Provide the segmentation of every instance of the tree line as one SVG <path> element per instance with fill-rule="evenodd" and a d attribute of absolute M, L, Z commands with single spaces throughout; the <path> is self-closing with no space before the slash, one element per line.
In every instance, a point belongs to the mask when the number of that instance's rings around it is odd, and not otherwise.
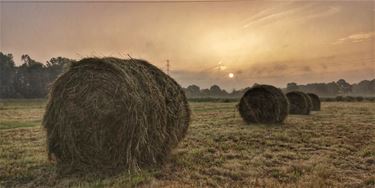
<path fill-rule="evenodd" d="M 365 80 L 361 81 L 358 83 L 351 84 L 344 80 L 345 79 L 341 79 L 335 82 L 323 83 L 314 83 L 303 85 L 299 85 L 296 83 L 288 83 L 286 88 L 286 92 L 287 91 L 297 90 L 305 92 L 315 93 L 321 96 L 331 97 L 332 96 L 374 96 L 375 94 L 375 79 L 369 80 Z"/>
<path fill-rule="evenodd" d="M 335 82 L 323 83 L 314 83 L 303 85 L 299 85 L 294 82 L 287 84 L 286 88 L 281 88 L 284 93 L 292 91 L 302 91 L 308 93 L 313 93 L 317 94 L 322 97 L 348 96 L 375 96 L 375 79 L 371 80 L 364 80 L 358 83 L 350 84 L 346 81 L 343 78 Z M 209 88 L 205 89 L 200 88 L 196 85 L 191 85 L 184 89 L 186 94 L 188 98 L 203 98 L 207 97 L 226 98 L 240 98 L 250 87 L 238 90 L 233 90 L 230 92 L 220 88 L 218 85 L 214 85 Z"/>
<path fill-rule="evenodd" d="M 28 55 L 22 55 L 21 58 L 22 63 L 20 66 L 16 66 L 12 54 L 5 54 L 0 51 L 0 98 L 43 98 L 47 96 L 49 86 L 63 71 L 67 69 L 72 62 L 75 62 L 75 60 L 63 57 L 56 57 L 49 60 L 44 64 L 33 59 Z M 375 95 L 375 79 L 371 80 L 364 80 L 358 83 L 350 84 L 343 79 L 341 79 L 335 82 L 325 83 L 315 83 L 303 85 L 299 85 L 296 83 L 288 83 L 286 88 L 281 89 L 285 92 L 297 90 L 307 92 L 312 92 L 324 97 L 341 96 L 351 95 L 356 96 L 371 96 Z M 202 89 L 196 85 L 191 85 L 183 89 L 185 92 L 188 98 L 240 98 L 250 87 L 245 88 L 228 92 L 217 85 L 214 85 L 209 88 Z"/>
<path fill-rule="evenodd" d="M 0 98 L 42 98 L 47 96 L 49 84 L 53 82 L 57 77 L 57 76 L 63 72 L 64 68 L 67 68 L 70 63 L 75 61 L 67 58 L 61 57 L 52 58 L 44 64 L 37 61 L 33 59 L 28 55 L 22 55 L 21 59 L 22 63 L 19 67 L 15 65 L 14 59 L 12 54 L 5 54 L 0 51 Z"/>

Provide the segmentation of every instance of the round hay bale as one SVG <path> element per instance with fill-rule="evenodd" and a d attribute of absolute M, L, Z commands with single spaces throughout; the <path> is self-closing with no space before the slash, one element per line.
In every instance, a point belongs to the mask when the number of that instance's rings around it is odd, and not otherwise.
<path fill-rule="evenodd" d="M 280 89 L 273 86 L 267 85 L 258 85 L 248 89 L 242 97 L 238 106 L 239 111 L 241 116 L 245 122 L 249 123 L 262 123 L 266 124 L 281 123 L 285 120 L 288 114 L 288 109 L 289 107 L 287 99 Z"/>
<path fill-rule="evenodd" d="M 183 91 L 179 84 L 156 67 L 143 60 L 137 60 L 133 59 L 127 60 L 107 57 L 109 58 L 86 58 L 72 64 L 69 70 L 60 76 L 51 87 L 49 98 L 43 120 L 43 125 L 47 132 L 47 141 L 49 156 L 53 155 L 56 159 L 58 170 L 66 172 L 96 170 L 100 172 L 110 172 L 127 169 L 136 169 L 144 167 L 149 167 L 161 164 L 171 151 L 186 134 L 190 119 L 190 111 L 187 100 Z"/>
<path fill-rule="evenodd" d="M 308 93 L 308 95 L 310 98 L 312 102 L 312 109 L 310 110 L 315 111 L 320 111 L 321 107 L 321 102 L 319 96 L 313 93 Z"/>
<path fill-rule="evenodd" d="M 293 91 L 286 94 L 287 97 L 290 105 L 289 113 L 292 114 L 309 115 L 311 110 L 311 100 L 308 96 L 308 95 L 302 92 L 298 91 Z"/>

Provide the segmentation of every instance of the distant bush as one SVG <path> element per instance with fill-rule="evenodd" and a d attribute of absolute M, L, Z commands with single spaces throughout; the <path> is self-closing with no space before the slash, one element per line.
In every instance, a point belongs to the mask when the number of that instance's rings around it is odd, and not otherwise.
<path fill-rule="evenodd" d="M 206 98 L 188 98 L 188 101 L 191 102 L 209 102 L 226 103 L 235 102 L 239 102 L 240 99 L 238 98 L 212 98 L 208 97 Z"/>
<path fill-rule="evenodd" d="M 364 100 L 364 97 L 360 96 L 357 96 L 356 99 L 356 101 L 360 102 Z"/>
<path fill-rule="evenodd" d="M 321 101 L 326 102 L 365 102 L 363 101 L 371 102 L 375 102 L 375 97 L 371 97 L 355 96 L 339 96 L 332 98 L 333 97 L 321 98 Z"/>
<path fill-rule="evenodd" d="M 346 96 L 345 98 L 344 96 L 344 101 L 349 102 L 354 102 L 355 100 L 355 98 L 351 96 Z"/>
<path fill-rule="evenodd" d="M 337 101 L 339 102 L 344 101 L 344 97 L 342 96 L 337 96 L 336 98 L 336 102 Z"/>
<path fill-rule="evenodd" d="M 332 102 L 337 100 L 334 98 L 327 98 L 326 102 L 327 101 L 328 102 Z"/>

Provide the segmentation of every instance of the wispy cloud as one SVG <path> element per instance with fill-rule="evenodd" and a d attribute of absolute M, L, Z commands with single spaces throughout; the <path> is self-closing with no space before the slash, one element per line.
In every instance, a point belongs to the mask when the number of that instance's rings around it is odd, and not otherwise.
<path fill-rule="evenodd" d="M 319 18 L 325 17 L 337 14 L 338 13 L 341 11 L 341 8 L 337 6 L 332 6 L 330 7 L 329 7 L 325 10 L 320 11 L 320 9 L 318 12 L 314 13 L 311 14 L 306 16 L 305 19 L 305 20 L 309 20 Z"/>
<path fill-rule="evenodd" d="M 251 26 L 261 25 L 271 23 L 277 21 L 286 17 L 290 17 L 290 16 L 310 7 L 312 6 L 309 3 L 308 5 L 295 7 L 293 8 L 288 8 L 282 7 L 281 10 L 276 8 L 272 8 L 266 9 L 244 20 L 245 24 L 244 23 L 243 28 L 247 28 Z"/>
<path fill-rule="evenodd" d="M 353 34 L 336 40 L 336 41 L 331 44 L 336 45 L 347 43 L 357 43 L 369 40 L 374 37 L 375 37 L 375 32 L 363 32 L 361 33 Z"/>
<path fill-rule="evenodd" d="M 268 24 L 284 20 L 291 22 L 299 22 L 303 21 L 304 22 L 315 19 L 322 18 L 334 15 L 341 11 L 341 6 L 335 6 L 323 7 L 318 4 L 310 3 L 303 5 L 289 5 L 285 7 L 278 8 L 272 8 L 266 9 L 244 20 L 245 24 L 243 26 L 245 29 L 251 26 L 257 26 L 268 25 Z"/>

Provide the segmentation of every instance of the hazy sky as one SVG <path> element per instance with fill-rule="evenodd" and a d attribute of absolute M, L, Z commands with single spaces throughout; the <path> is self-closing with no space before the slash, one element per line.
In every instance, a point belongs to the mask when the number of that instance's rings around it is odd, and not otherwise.
<path fill-rule="evenodd" d="M 21 63 L 20 58 L 22 54 L 28 54 L 33 58 L 44 63 L 52 57 L 61 56 L 77 59 L 89 56 L 109 56 L 126 57 L 129 53 L 132 57 L 145 59 L 165 70 L 166 58 L 171 61 L 171 75 L 183 86 L 196 84 L 204 88 L 217 84 L 228 90 L 250 86 L 254 83 L 266 83 L 284 87 L 289 82 L 305 83 L 335 81 L 342 77 L 350 82 L 375 78 L 375 1 L 339 1 L 335 2 L 317 1 L 265 1 L 207 2 L 169 2 L 165 3 L 114 2 L 1 2 L 0 17 L 0 48 L 2 52 L 14 54 L 17 64 Z M 235 77 L 229 78 L 228 73 L 233 73 Z"/>

